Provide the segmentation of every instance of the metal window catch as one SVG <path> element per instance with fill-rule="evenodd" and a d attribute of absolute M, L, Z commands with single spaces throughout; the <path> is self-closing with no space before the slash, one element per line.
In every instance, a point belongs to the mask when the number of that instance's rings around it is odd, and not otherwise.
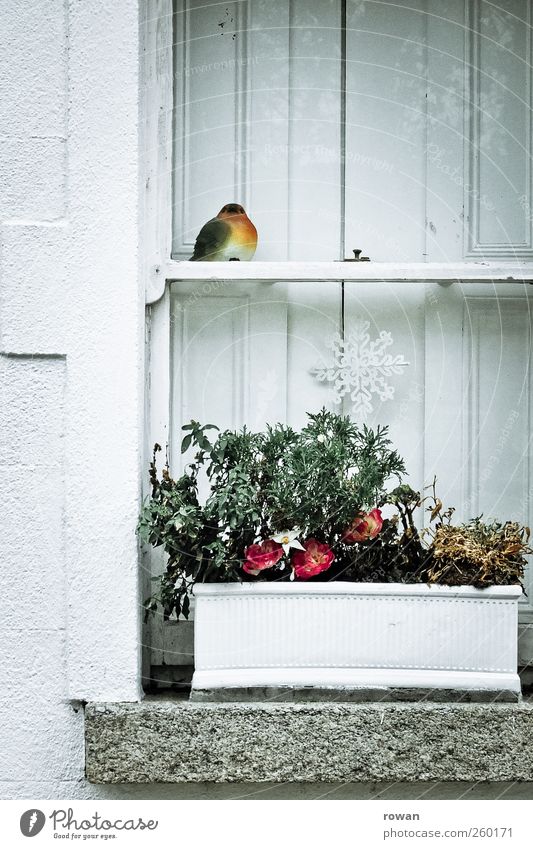
<path fill-rule="evenodd" d="M 361 256 L 362 249 L 353 249 L 354 258 L 346 258 L 340 262 L 359 262 L 370 261 L 370 258 L 366 256 Z"/>

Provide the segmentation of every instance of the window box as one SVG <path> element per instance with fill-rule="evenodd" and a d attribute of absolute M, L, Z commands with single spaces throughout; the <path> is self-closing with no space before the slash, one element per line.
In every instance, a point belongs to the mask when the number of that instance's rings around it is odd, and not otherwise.
<path fill-rule="evenodd" d="M 481 591 L 469 586 L 453 587 L 419 584 L 384 584 L 332 582 L 307 584 L 271 583 L 196 584 L 195 589 L 195 669 L 192 685 L 192 699 L 203 700 L 224 690 L 263 687 L 357 691 L 423 690 L 458 691 L 473 698 L 519 699 L 520 685 L 517 670 L 517 617 L 520 586 L 495 586 Z"/>

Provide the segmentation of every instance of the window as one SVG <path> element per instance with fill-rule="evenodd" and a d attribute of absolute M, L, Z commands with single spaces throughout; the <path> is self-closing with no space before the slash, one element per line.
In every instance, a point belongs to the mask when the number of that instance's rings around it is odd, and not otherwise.
<path fill-rule="evenodd" d="M 261 237 L 257 260 L 336 260 L 359 247 L 375 261 L 418 262 L 455 262 L 467 257 L 533 259 L 531 212 L 530 141 L 531 85 L 530 3 L 522 0 L 499 7 L 483 0 L 442 2 L 431 0 L 365 2 L 361 0 L 269 0 L 240 0 L 211 4 L 195 0 L 176 4 L 174 19 L 174 165 L 172 254 L 177 258 L 189 257 L 199 227 L 228 200 L 236 199 L 253 212 Z"/>
<path fill-rule="evenodd" d="M 533 277 L 528 262 L 533 260 L 531 178 L 531 3 L 519 0 L 500 8 L 483 0 L 412 0 L 407 4 L 358 0 L 244 0 L 210 4 L 195 0 L 185 3 L 160 2 L 161 15 L 148 25 L 147 149 L 150 166 L 146 201 L 153 262 L 147 274 L 159 299 L 150 309 L 150 443 L 169 441 L 173 469 L 179 469 L 179 428 L 192 418 L 228 426 L 262 427 L 266 421 L 285 420 L 299 426 L 306 411 L 331 404 L 330 386 L 318 380 L 314 369 L 334 356 L 328 345 L 339 331 L 348 339 L 366 323 L 370 343 L 384 331 L 391 334 L 390 353 L 409 363 L 389 379 L 395 393 L 393 402 L 373 393 L 366 421 L 390 425 L 392 438 L 406 460 L 412 486 L 421 487 L 437 475 L 439 494 L 464 519 L 482 512 L 531 524 L 531 287 L 506 278 Z M 268 273 L 256 263 L 213 280 L 208 269 L 181 270 L 202 224 L 229 201 L 243 203 L 260 232 L 256 261 L 293 263 L 268 272 L 274 286 L 258 278 Z M 156 625 L 149 641 L 158 648 L 157 668 L 181 650 L 190 664 L 190 649 L 176 647 L 174 630 Z M 362 248 L 371 264 L 337 264 L 354 248 Z M 533 622 L 533 609 L 526 599 L 522 604 L 523 623 Z M 346 397 L 344 411 L 355 415 L 351 398 Z M 478 272 L 491 282 L 467 282 Z M 328 264 L 311 273 L 309 262 Z"/>

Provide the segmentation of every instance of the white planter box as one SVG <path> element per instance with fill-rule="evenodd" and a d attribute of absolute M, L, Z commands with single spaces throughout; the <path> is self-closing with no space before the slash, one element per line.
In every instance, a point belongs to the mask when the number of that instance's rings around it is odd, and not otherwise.
<path fill-rule="evenodd" d="M 517 669 L 517 611 L 521 588 L 516 586 L 499 586 L 486 589 L 419 584 L 376 584 L 333 582 L 308 584 L 260 583 L 197 584 L 195 588 L 195 664 L 193 694 L 218 688 L 283 687 L 350 688 L 435 688 L 521 692 Z"/>

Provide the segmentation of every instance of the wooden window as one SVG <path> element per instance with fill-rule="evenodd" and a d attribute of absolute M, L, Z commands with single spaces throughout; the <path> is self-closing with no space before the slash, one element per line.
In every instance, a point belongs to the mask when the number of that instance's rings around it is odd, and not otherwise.
<path fill-rule="evenodd" d="M 531 300 L 533 273 L 531 170 L 531 3 L 515 0 L 500 8 L 484 0 L 412 0 L 407 4 L 353 0 L 240 0 L 218 4 L 156 0 L 147 21 L 146 194 L 150 409 L 147 443 L 168 441 L 174 470 L 179 471 L 179 430 L 191 418 L 237 427 L 244 423 L 257 428 L 277 419 L 300 425 L 306 412 L 332 403 L 328 385 L 317 381 L 312 368 L 332 355 L 326 344 L 336 332 L 352 333 L 358 321 L 368 320 L 371 337 L 390 331 L 394 349 L 410 363 L 403 375 L 392 378 L 394 401 L 374 400 L 368 423 L 387 424 L 417 488 L 437 477 L 440 496 L 464 519 L 482 513 L 531 524 Z M 230 200 L 243 203 L 259 230 L 259 247 L 253 264 L 231 263 L 223 270 L 185 264 L 200 226 Z M 180 658 L 191 663 L 190 649 L 175 642 L 176 629 L 156 623 L 147 641 L 155 646 L 155 668 Z M 522 600 L 523 655 L 530 655 L 528 623 L 533 623 L 533 606 Z M 340 265 L 353 248 L 362 248 L 373 262 Z"/>
<path fill-rule="evenodd" d="M 335 260 L 353 247 L 360 247 L 375 261 L 418 262 L 456 262 L 468 257 L 533 259 L 531 177 L 531 3 L 517 0 L 500 7 L 484 0 L 413 0 L 407 3 L 348 0 L 290 0 L 238 0 L 218 5 L 191 0 L 176 4 L 174 19 L 174 157 L 172 254 L 177 258 L 189 257 L 198 228 L 228 200 L 236 199 L 252 211 L 261 234 L 257 260 Z"/>

